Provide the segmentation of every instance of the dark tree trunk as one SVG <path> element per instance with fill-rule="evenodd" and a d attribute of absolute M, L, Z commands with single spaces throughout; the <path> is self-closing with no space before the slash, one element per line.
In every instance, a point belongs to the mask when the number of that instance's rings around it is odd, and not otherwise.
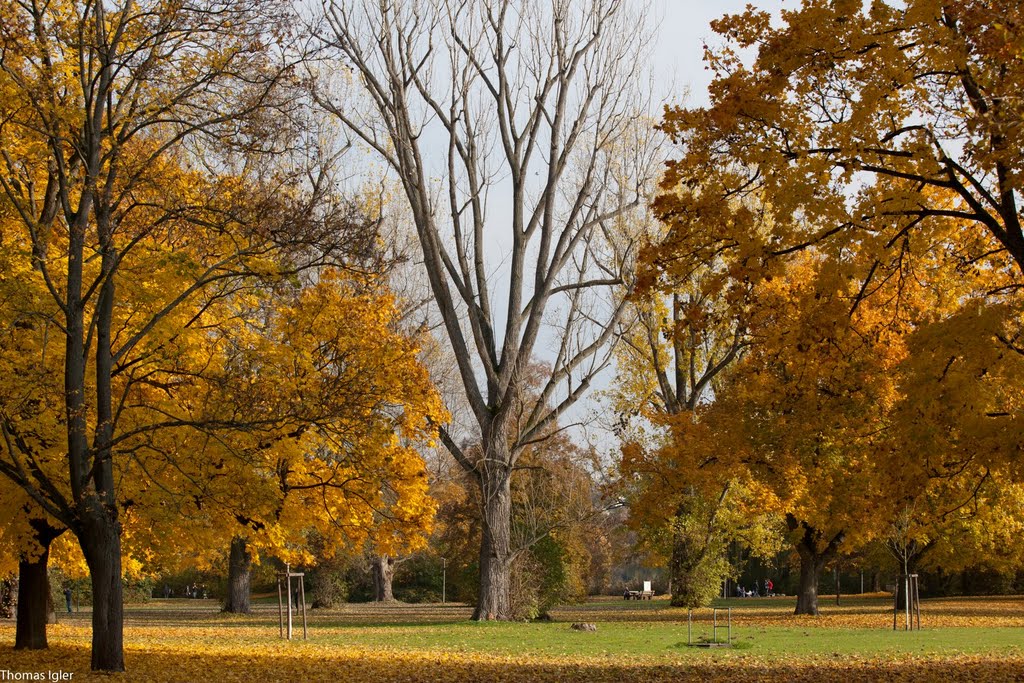
<path fill-rule="evenodd" d="M 487 466 L 480 473 L 478 478 L 482 496 L 482 534 L 480 554 L 480 580 L 477 606 L 473 615 L 473 620 L 510 620 L 515 617 L 511 612 L 510 588 L 511 584 L 511 493 L 510 480 L 511 468 L 503 463 L 509 463 L 508 449 L 503 434 L 485 453 Z"/>
<path fill-rule="evenodd" d="M 91 575 L 91 584 L 93 593 L 92 638 L 91 670 L 112 671 L 124 671 L 123 644 L 123 595 L 121 541 L 119 524 L 102 511 L 98 511 L 87 517 L 79 540 Z"/>
<path fill-rule="evenodd" d="M 877 571 L 873 571 L 871 574 L 871 592 L 882 592 L 881 572 Z"/>
<path fill-rule="evenodd" d="M 223 611 L 231 613 L 248 614 L 251 610 L 250 602 L 251 588 L 251 569 L 252 557 L 244 538 L 236 536 L 232 539 L 230 547 L 227 595 Z"/>
<path fill-rule="evenodd" d="M 48 548 L 35 560 L 20 559 L 19 564 L 19 577 L 15 649 L 44 649 L 48 648 L 46 628 L 53 606 L 47 573 L 48 555 Z"/>
<path fill-rule="evenodd" d="M 392 602 L 395 600 L 392 587 L 396 563 L 394 559 L 386 554 L 375 556 L 372 561 L 372 567 L 374 586 L 374 599 L 378 602 Z"/>
<path fill-rule="evenodd" d="M 818 615 L 818 586 L 821 573 L 825 565 L 837 552 L 845 536 L 844 532 L 840 531 L 829 541 L 824 550 L 818 551 L 819 542 L 822 538 L 822 533 L 804 522 L 800 522 L 787 513 L 787 526 L 792 530 L 804 529 L 796 546 L 800 561 L 800 577 L 795 614 Z"/>
<path fill-rule="evenodd" d="M 19 577 L 15 649 L 48 649 L 46 628 L 47 624 L 56 623 L 56 616 L 48 578 L 48 560 L 50 544 L 64 531 L 53 527 L 44 521 L 33 519 L 30 523 L 34 531 L 35 539 L 41 549 L 39 556 L 32 558 L 23 555 L 19 560 Z"/>
<path fill-rule="evenodd" d="M 795 614 L 803 614 L 818 615 L 818 583 L 821 570 L 821 565 L 816 562 L 813 555 L 800 552 L 800 577 Z"/>

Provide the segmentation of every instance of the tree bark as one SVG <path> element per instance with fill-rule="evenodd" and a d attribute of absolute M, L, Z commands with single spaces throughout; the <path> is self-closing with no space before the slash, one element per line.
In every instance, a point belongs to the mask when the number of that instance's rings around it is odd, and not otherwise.
<path fill-rule="evenodd" d="M 52 607 L 47 573 L 48 555 L 48 547 L 40 557 L 33 560 L 21 559 L 19 563 L 19 577 L 15 649 L 44 649 L 48 648 L 46 628 Z"/>
<path fill-rule="evenodd" d="M 385 554 L 373 557 L 372 566 L 374 585 L 374 599 L 378 602 L 392 602 L 395 600 L 392 587 L 396 563 L 395 559 Z"/>
<path fill-rule="evenodd" d="M 46 625 L 57 622 L 48 577 L 48 561 L 50 544 L 64 531 L 55 529 L 45 522 L 33 520 L 32 524 L 37 542 L 41 548 L 41 554 L 32 560 L 23 555 L 19 560 L 19 578 L 15 649 L 48 649 Z"/>
<path fill-rule="evenodd" d="M 92 638 L 92 650 L 91 669 L 95 671 L 124 671 L 123 644 L 123 596 L 120 524 L 101 511 L 97 511 L 87 517 L 80 536 L 81 545 L 90 572 L 93 595 Z"/>
<path fill-rule="evenodd" d="M 511 506 L 510 467 L 503 464 L 508 462 L 507 454 L 499 460 L 500 454 L 494 453 L 496 457 L 485 461 L 487 465 L 479 478 L 482 496 L 482 537 L 480 553 L 480 580 L 477 605 L 473 616 L 473 620 L 513 620 L 510 597 L 512 556 L 511 547 Z M 488 450 L 500 452 L 503 446 L 507 452 L 507 446 L 500 444 Z"/>
<path fill-rule="evenodd" d="M 818 583 L 821 567 L 815 560 L 814 556 L 809 553 L 800 552 L 800 577 L 795 614 L 803 614 L 818 615 Z"/>
<path fill-rule="evenodd" d="M 822 532 L 804 522 L 799 522 L 791 515 L 787 514 L 787 526 L 793 531 L 802 528 L 803 532 L 796 546 L 800 561 L 800 579 L 795 614 L 818 615 L 818 589 L 819 579 L 825 565 L 837 552 L 846 535 L 842 530 L 829 541 L 824 550 L 818 551 L 818 542 L 822 537 Z"/>
<path fill-rule="evenodd" d="M 222 612 L 248 614 L 251 610 L 250 598 L 251 594 L 251 569 L 252 557 L 244 538 L 237 536 L 232 539 L 230 547 L 227 595 Z"/>

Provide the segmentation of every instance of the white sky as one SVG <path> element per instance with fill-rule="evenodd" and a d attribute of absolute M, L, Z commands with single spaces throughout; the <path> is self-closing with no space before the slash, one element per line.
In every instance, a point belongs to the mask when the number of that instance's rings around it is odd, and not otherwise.
<path fill-rule="evenodd" d="M 720 44 L 719 36 L 710 29 L 710 22 L 724 15 L 744 12 L 748 3 L 770 12 L 777 17 L 781 9 L 797 9 L 799 0 L 634 0 L 638 2 L 652 1 L 656 32 L 654 50 L 656 62 L 655 73 L 659 90 L 665 86 L 663 96 L 670 101 L 680 101 L 685 93 L 689 95 L 681 103 L 691 106 L 699 106 L 707 103 L 706 90 L 712 76 L 703 68 L 703 43 Z"/>

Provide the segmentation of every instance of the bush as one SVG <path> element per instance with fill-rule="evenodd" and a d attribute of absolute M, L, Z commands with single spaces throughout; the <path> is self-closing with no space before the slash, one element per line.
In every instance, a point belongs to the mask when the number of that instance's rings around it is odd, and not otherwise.
<path fill-rule="evenodd" d="M 349 593 L 349 586 L 346 580 L 345 571 L 337 568 L 327 567 L 313 569 L 306 574 L 309 584 L 309 594 L 311 607 L 316 609 L 323 608 L 334 608 L 348 601 Z"/>
<path fill-rule="evenodd" d="M 410 603 L 440 602 L 442 595 L 442 562 L 440 558 L 429 554 L 423 554 L 411 557 L 397 565 L 393 582 L 395 599 L 400 601 Z M 450 590 L 452 585 L 445 586 Z"/>
<path fill-rule="evenodd" d="M 145 603 L 149 601 L 152 595 L 154 587 L 154 581 L 148 578 L 140 580 L 124 580 L 123 585 L 123 602 L 126 604 L 132 604 Z"/>

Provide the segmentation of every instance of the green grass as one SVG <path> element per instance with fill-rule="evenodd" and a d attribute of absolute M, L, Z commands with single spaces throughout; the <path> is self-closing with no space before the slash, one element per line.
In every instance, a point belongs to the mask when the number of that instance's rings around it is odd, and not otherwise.
<path fill-rule="evenodd" d="M 403 650 L 489 653 L 500 655 L 515 655 L 612 657 L 619 659 L 657 659 L 676 660 L 681 657 L 714 655 L 730 656 L 720 650 L 695 650 L 686 647 L 687 633 L 686 623 L 599 623 L 597 633 L 570 631 L 565 623 L 524 624 L 470 623 L 413 626 L 405 625 L 381 626 L 372 629 L 349 627 L 327 635 L 328 640 L 339 645 L 394 648 Z M 738 628 L 732 629 L 737 651 L 781 659 L 842 655 L 865 657 L 899 655 L 921 656 L 970 654 L 985 655 L 996 653 L 1024 655 L 1024 636 L 1018 628 L 951 628 L 926 630 L 908 633 L 866 629 L 817 629 L 772 627 Z M 703 635 L 710 638 L 711 628 L 694 628 L 694 641 Z"/>
<path fill-rule="evenodd" d="M 747 599 L 716 602 L 733 610 L 733 650 L 687 648 L 687 609 L 672 608 L 665 599 L 641 602 L 602 598 L 554 610 L 552 622 L 518 623 L 469 621 L 470 609 L 463 605 L 346 605 L 334 610 L 309 610 L 309 626 L 316 643 L 331 646 L 415 652 L 466 653 L 554 658 L 570 656 L 670 664 L 695 658 L 756 656 L 767 661 L 837 657 L 882 658 L 953 657 L 960 655 L 1024 657 L 1024 598 L 1002 598 L 923 601 L 924 631 L 892 631 L 891 603 L 888 598 L 850 596 L 839 609 L 822 600 L 822 617 L 793 617 L 793 599 Z M 233 630 L 254 628 L 276 637 L 278 618 L 276 599 L 271 603 L 257 602 L 252 615 L 221 615 L 215 600 L 160 600 L 128 609 L 127 626 L 149 630 L 169 626 L 216 627 L 229 639 Z M 698 610 L 693 625 L 693 641 L 712 638 L 711 610 Z M 597 632 L 571 631 L 570 622 L 587 621 L 597 624 Z M 972 626 L 941 625 L 962 618 L 970 618 Z M 74 615 L 74 621 L 87 622 L 88 612 Z M 719 610 L 720 624 L 725 625 L 726 612 Z M 727 636 L 724 628 L 717 633 L 720 641 Z"/>

